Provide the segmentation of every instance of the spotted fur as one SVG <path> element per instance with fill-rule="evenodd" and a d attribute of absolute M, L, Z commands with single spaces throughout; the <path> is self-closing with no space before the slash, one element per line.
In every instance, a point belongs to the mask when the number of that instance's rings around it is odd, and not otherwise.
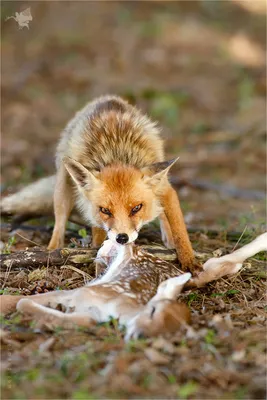
<path fill-rule="evenodd" d="M 264 233 L 243 247 L 225 256 L 209 259 L 203 266 L 202 272 L 196 277 L 192 278 L 190 273 L 183 273 L 173 265 L 157 258 L 132 244 L 125 246 L 116 245 L 111 241 L 105 241 L 98 253 L 97 258 L 102 260 L 108 267 L 103 275 L 82 288 L 66 291 L 57 291 L 29 297 L 3 295 L 0 304 L 0 312 L 5 313 L 12 312 L 17 302 L 17 310 L 29 314 L 40 324 L 53 328 L 60 326 L 67 328 L 72 328 L 76 325 L 89 327 L 96 322 L 103 322 L 108 321 L 110 317 L 116 318 L 127 327 L 126 340 L 143 335 L 147 336 L 176 331 L 182 323 L 190 323 L 190 311 L 186 305 L 177 303 L 176 299 L 185 284 L 190 287 L 199 287 L 211 281 L 229 274 L 237 273 L 242 267 L 242 263 L 249 257 L 267 249 L 267 233 Z M 59 305 L 65 313 L 58 310 Z"/>

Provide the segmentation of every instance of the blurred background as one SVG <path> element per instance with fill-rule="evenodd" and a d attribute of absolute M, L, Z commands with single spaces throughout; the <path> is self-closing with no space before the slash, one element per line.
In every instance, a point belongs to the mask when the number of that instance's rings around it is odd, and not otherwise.
<path fill-rule="evenodd" d="M 187 224 L 192 227 L 242 231 L 246 227 L 260 229 L 265 222 L 265 210 L 266 114 L 265 110 L 266 80 L 265 58 L 266 2 L 262 1 L 182 1 L 68 2 L 2 2 L 1 14 L 2 26 L 2 67 L 1 146 L 2 194 L 7 194 L 40 177 L 54 173 L 54 153 L 60 132 L 75 112 L 94 97 L 107 93 L 115 93 L 125 97 L 160 123 L 166 143 L 166 159 L 180 155 L 180 161 L 172 173 L 172 178 L 178 188 Z M 5 18 L 31 7 L 32 20 L 27 28 L 19 29 L 17 21 Z"/>

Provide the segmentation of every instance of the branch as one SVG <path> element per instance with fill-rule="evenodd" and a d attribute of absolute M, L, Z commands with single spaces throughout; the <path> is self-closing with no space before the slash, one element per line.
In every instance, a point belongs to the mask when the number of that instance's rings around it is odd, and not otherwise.
<path fill-rule="evenodd" d="M 36 249 L 20 251 L 10 254 L 4 254 L 0 255 L 0 263 L 2 271 L 18 269 L 35 269 L 44 266 L 56 266 L 71 265 L 78 268 L 85 267 L 93 263 L 96 256 L 97 250 L 93 249 L 88 249 L 78 248 L 76 249 L 66 248 L 51 251 Z M 169 250 L 161 246 L 156 245 L 156 246 L 151 245 L 149 246 L 143 246 L 147 251 L 156 256 L 168 261 L 175 261 L 177 257 L 174 250 Z"/>

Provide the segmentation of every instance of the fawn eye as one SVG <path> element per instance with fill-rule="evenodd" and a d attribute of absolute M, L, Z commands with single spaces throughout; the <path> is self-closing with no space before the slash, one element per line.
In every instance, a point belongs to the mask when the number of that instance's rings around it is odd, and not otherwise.
<path fill-rule="evenodd" d="M 109 209 L 103 207 L 99 207 L 100 212 L 109 216 L 112 216 L 112 214 Z"/>
<path fill-rule="evenodd" d="M 142 204 L 140 204 L 138 205 L 133 208 L 132 207 L 131 214 L 132 215 L 133 215 L 137 213 L 142 208 Z"/>
<path fill-rule="evenodd" d="M 152 319 L 156 309 L 153 305 L 150 315 L 151 320 Z"/>

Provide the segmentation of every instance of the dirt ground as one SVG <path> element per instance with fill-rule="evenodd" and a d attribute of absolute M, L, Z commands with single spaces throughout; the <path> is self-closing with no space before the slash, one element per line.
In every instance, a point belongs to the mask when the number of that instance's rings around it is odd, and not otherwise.
<path fill-rule="evenodd" d="M 206 259 L 216 250 L 224 254 L 247 242 L 265 229 L 266 105 L 265 54 L 266 4 L 260 1 L 250 2 L 233 1 L 86 2 L 30 2 L 32 20 L 27 28 L 19 30 L 16 20 L 6 18 L 30 6 L 21 2 L 2 2 L 1 12 L 2 54 L 1 155 L 1 193 L 5 196 L 37 178 L 54 173 L 54 151 L 60 132 L 70 117 L 89 100 L 101 94 L 114 93 L 124 96 L 160 123 L 166 143 L 166 159 L 180 155 L 179 163 L 172 172 L 171 179 L 176 182 L 194 249 Z M 183 294 L 182 299 L 192 309 L 193 321 L 191 329 L 185 328 L 171 336 L 133 341 L 127 344 L 123 343 L 123 333 L 114 321 L 87 331 L 78 330 L 71 334 L 60 329 L 53 333 L 36 329 L 33 322 L 14 314 L 2 320 L 1 382 L 3 399 L 96 399 L 100 398 L 263 399 L 266 395 L 266 301 L 265 254 L 260 254 L 247 262 L 239 275 L 221 280 L 200 290 Z M 29 294 L 81 286 L 89 277 L 90 265 L 82 271 L 46 265 L 36 271 L 32 269 L 1 271 L 1 294 Z M 53 220 L 35 220 L 18 230 L 9 231 L 8 220 L 4 218 L 1 233 L 2 252 L 9 253 L 35 246 L 45 248 L 50 236 Z M 84 231 L 69 223 L 65 246 L 79 246 Z M 140 244 L 160 243 L 158 224 L 152 224 L 140 237 Z"/>

